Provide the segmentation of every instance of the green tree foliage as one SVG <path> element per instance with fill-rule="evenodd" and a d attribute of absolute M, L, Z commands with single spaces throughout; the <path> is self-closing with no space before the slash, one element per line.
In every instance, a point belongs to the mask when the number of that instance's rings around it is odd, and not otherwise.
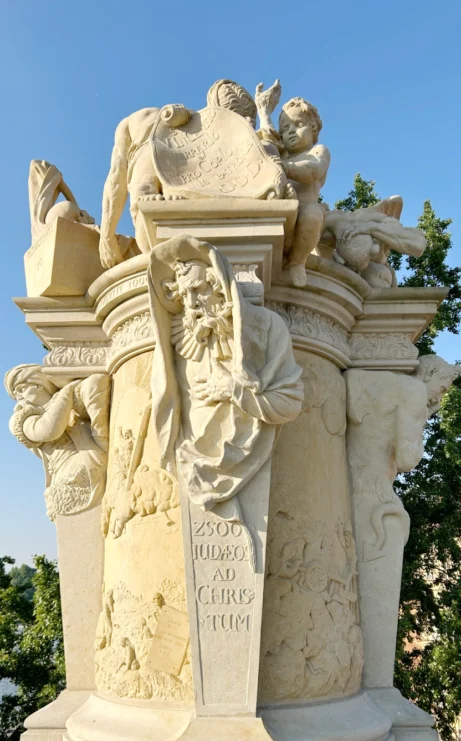
<path fill-rule="evenodd" d="M 373 180 L 367 181 L 363 179 L 359 173 L 354 176 L 353 187 L 349 192 L 346 198 L 335 203 L 335 208 L 344 211 L 354 211 L 360 208 L 365 208 L 376 204 L 380 199 L 374 189 L 375 183 Z"/>
<path fill-rule="evenodd" d="M 434 340 L 441 331 L 446 330 L 458 335 L 461 316 L 461 267 L 450 267 L 447 263 L 447 256 L 452 246 L 451 235 L 447 230 L 452 221 L 451 219 L 440 219 L 436 215 L 430 201 L 426 200 L 424 204 L 423 213 L 418 221 L 419 228 L 423 230 L 426 236 L 428 245 L 424 254 L 420 258 L 406 257 L 408 273 L 402 285 L 423 287 L 446 286 L 450 289 L 447 297 L 440 307 L 436 316 L 418 343 L 420 354 L 426 354 L 433 351 Z"/>
<path fill-rule="evenodd" d="M 455 719 L 461 715 L 461 397 L 461 379 L 458 379 L 445 397 L 441 410 L 429 420 L 425 433 L 425 456 L 413 471 L 398 477 L 395 488 L 411 518 L 412 527 L 404 558 L 395 677 L 395 683 L 404 695 L 435 716 L 438 729 L 443 741 L 455 739 Z M 450 267 L 446 261 L 452 244 L 448 228 L 452 220 L 437 218 L 430 201 L 426 201 L 418 225 L 425 233 L 428 245 L 424 254 L 418 258 L 391 253 L 390 262 L 396 270 L 404 269 L 401 285 L 419 287 L 446 286 L 451 290 L 434 319 L 417 343 L 421 355 L 433 352 L 435 339 L 444 329 L 458 335 L 461 316 L 461 269 Z M 365 181 L 358 173 L 347 198 L 337 203 L 336 208 L 349 211 L 373 205 L 379 200 L 374 181 Z"/>
<path fill-rule="evenodd" d="M 23 563 L 20 567 L 12 566 L 9 572 L 9 575 L 11 579 L 11 585 L 17 587 L 25 587 L 25 595 L 30 600 L 32 599 L 34 591 L 32 584 L 32 578 L 35 573 L 35 569 Z"/>
<path fill-rule="evenodd" d="M 56 564 L 43 556 L 36 556 L 34 560 L 35 570 L 27 571 L 31 567 L 6 569 L 15 562 L 9 557 L 0 558 L 0 680 L 9 679 L 16 689 L 0 699 L 0 741 L 8 738 L 9 731 L 19 726 L 28 715 L 54 699 L 64 686 L 64 661 L 59 577 Z M 28 596 L 32 591 L 32 599 Z"/>
<path fill-rule="evenodd" d="M 395 486 L 411 518 L 412 528 L 405 552 L 402 581 L 401 606 L 395 679 L 397 685 L 405 695 L 436 717 L 438 730 L 444 740 L 457 738 L 454 734 L 455 719 L 461 714 L 461 437 L 461 383 L 459 378 L 445 398 L 441 411 L 430 419 L 427 426 L 425 443 L 426 455 L 416 469 L 400 477 Z"/>

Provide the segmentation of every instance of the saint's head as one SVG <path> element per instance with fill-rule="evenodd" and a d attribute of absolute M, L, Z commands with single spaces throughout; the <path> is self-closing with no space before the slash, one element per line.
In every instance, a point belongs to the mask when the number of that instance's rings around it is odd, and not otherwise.
<path fill-rule="evenodd" d="M 184 326 L 195 338 L 200 343 L 206 343 L 207 339 L 212 332 L 220 336 L 227 336 L 232 334 L 232 304 L 226 301 L 223 288 L 213 268 L 204 262 L 197 260 L 193 260 L 186 262 L 176 261 L 174 266 L 175 274 L 175 281 L 165 282 L 164 287 L 167 298 L 181 302 L 184 316 L 183 321 Z"/>
<path fill-rule="evenodd" d="M 255 102 L 253 98 L 247 90 L 237 83 L 228 79 L 223 79 L 215 82 L 209 90 L 207 96 L 207 106 L 224 108 L 232 111 L 240 115 L 244 118 L 255 128 L 257 111 Z"/>

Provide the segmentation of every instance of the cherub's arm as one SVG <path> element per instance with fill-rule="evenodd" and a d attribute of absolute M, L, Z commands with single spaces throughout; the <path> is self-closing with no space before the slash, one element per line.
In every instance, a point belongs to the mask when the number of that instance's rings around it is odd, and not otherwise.
<path fill-rule="evenodd" d="M 75 382 L 69 384 L 56 394 L 50 406 L 44 413 L 31 416 L 29 416 L 24 420 L 23 427 L 24 434 L 32 443 L 41 444 L 59 439 L 71 422 L 71 414 L 73 407 Z"/>
<path fill-rule="evenodd" d="M 328 149 L 322 145 L 317 145 L 297 158 L 289 159 L 285 161 L 287 176 L 295 181 L 306 184 L 325 178 L 330 164 L 330 154 Z"/>
<path fill-rule="evenodd" d="M 121 252 L 115 235 L 118 222 L 122 214 L 128 195 L 128 185 L 127 181 L 128 167 L 128 151 L 131 140 L 129 129 L 128 119 L 124 119 L 118 126 L 116 130 L 110 170 L 106 180 L 103 193 L 102 216 L 100 235 L 100 255 L 103 266 L 109 268 L 124 260 Z"/>

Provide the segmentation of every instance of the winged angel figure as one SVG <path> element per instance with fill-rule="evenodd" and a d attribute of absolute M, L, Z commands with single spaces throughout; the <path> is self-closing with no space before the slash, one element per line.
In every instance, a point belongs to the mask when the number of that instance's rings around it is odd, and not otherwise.
<path fill-rule="evenodd" d="M 317 250 L 318 254 L 327 258 L 333 259 L 358 273 L 373 287 L 388 287 L 397 285 L 395 272 L 388 262 L 389 251 L 393 249 L 401 253 L 417 257 L 422 255 L 426 247 L 426 240 L 422 231 L 417 228 L 403 226 L 400 222 L 403 203 L 401 196 L 395 195 L 380 201 L 375 205 L 350 212 L 335 210 L 327 211 L 324 228 Z"/>

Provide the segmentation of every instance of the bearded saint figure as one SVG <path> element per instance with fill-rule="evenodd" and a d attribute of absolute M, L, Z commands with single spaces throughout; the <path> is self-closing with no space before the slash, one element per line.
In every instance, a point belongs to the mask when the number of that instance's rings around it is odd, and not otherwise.
<path fill-rule="evenodd" d="M 303 398 L 301 371 L 294 359 L 290 334 L 281 317 L 266 308 L 253 305 L 243 298 L 230 265 L 215 247 L 186 236 L 179 236 L 155 247 L 151 254 L 149 273 L 149 291 L 156 343 L 152 376 L 152 414 L 160 450 L 160 466 L 166 470 L 183 478 L 192 501 L 226 519 L 243 522 L 241 508 L 236 495 L 270 458 L 280 425 L 296 418 L 301 410 Z"/>

